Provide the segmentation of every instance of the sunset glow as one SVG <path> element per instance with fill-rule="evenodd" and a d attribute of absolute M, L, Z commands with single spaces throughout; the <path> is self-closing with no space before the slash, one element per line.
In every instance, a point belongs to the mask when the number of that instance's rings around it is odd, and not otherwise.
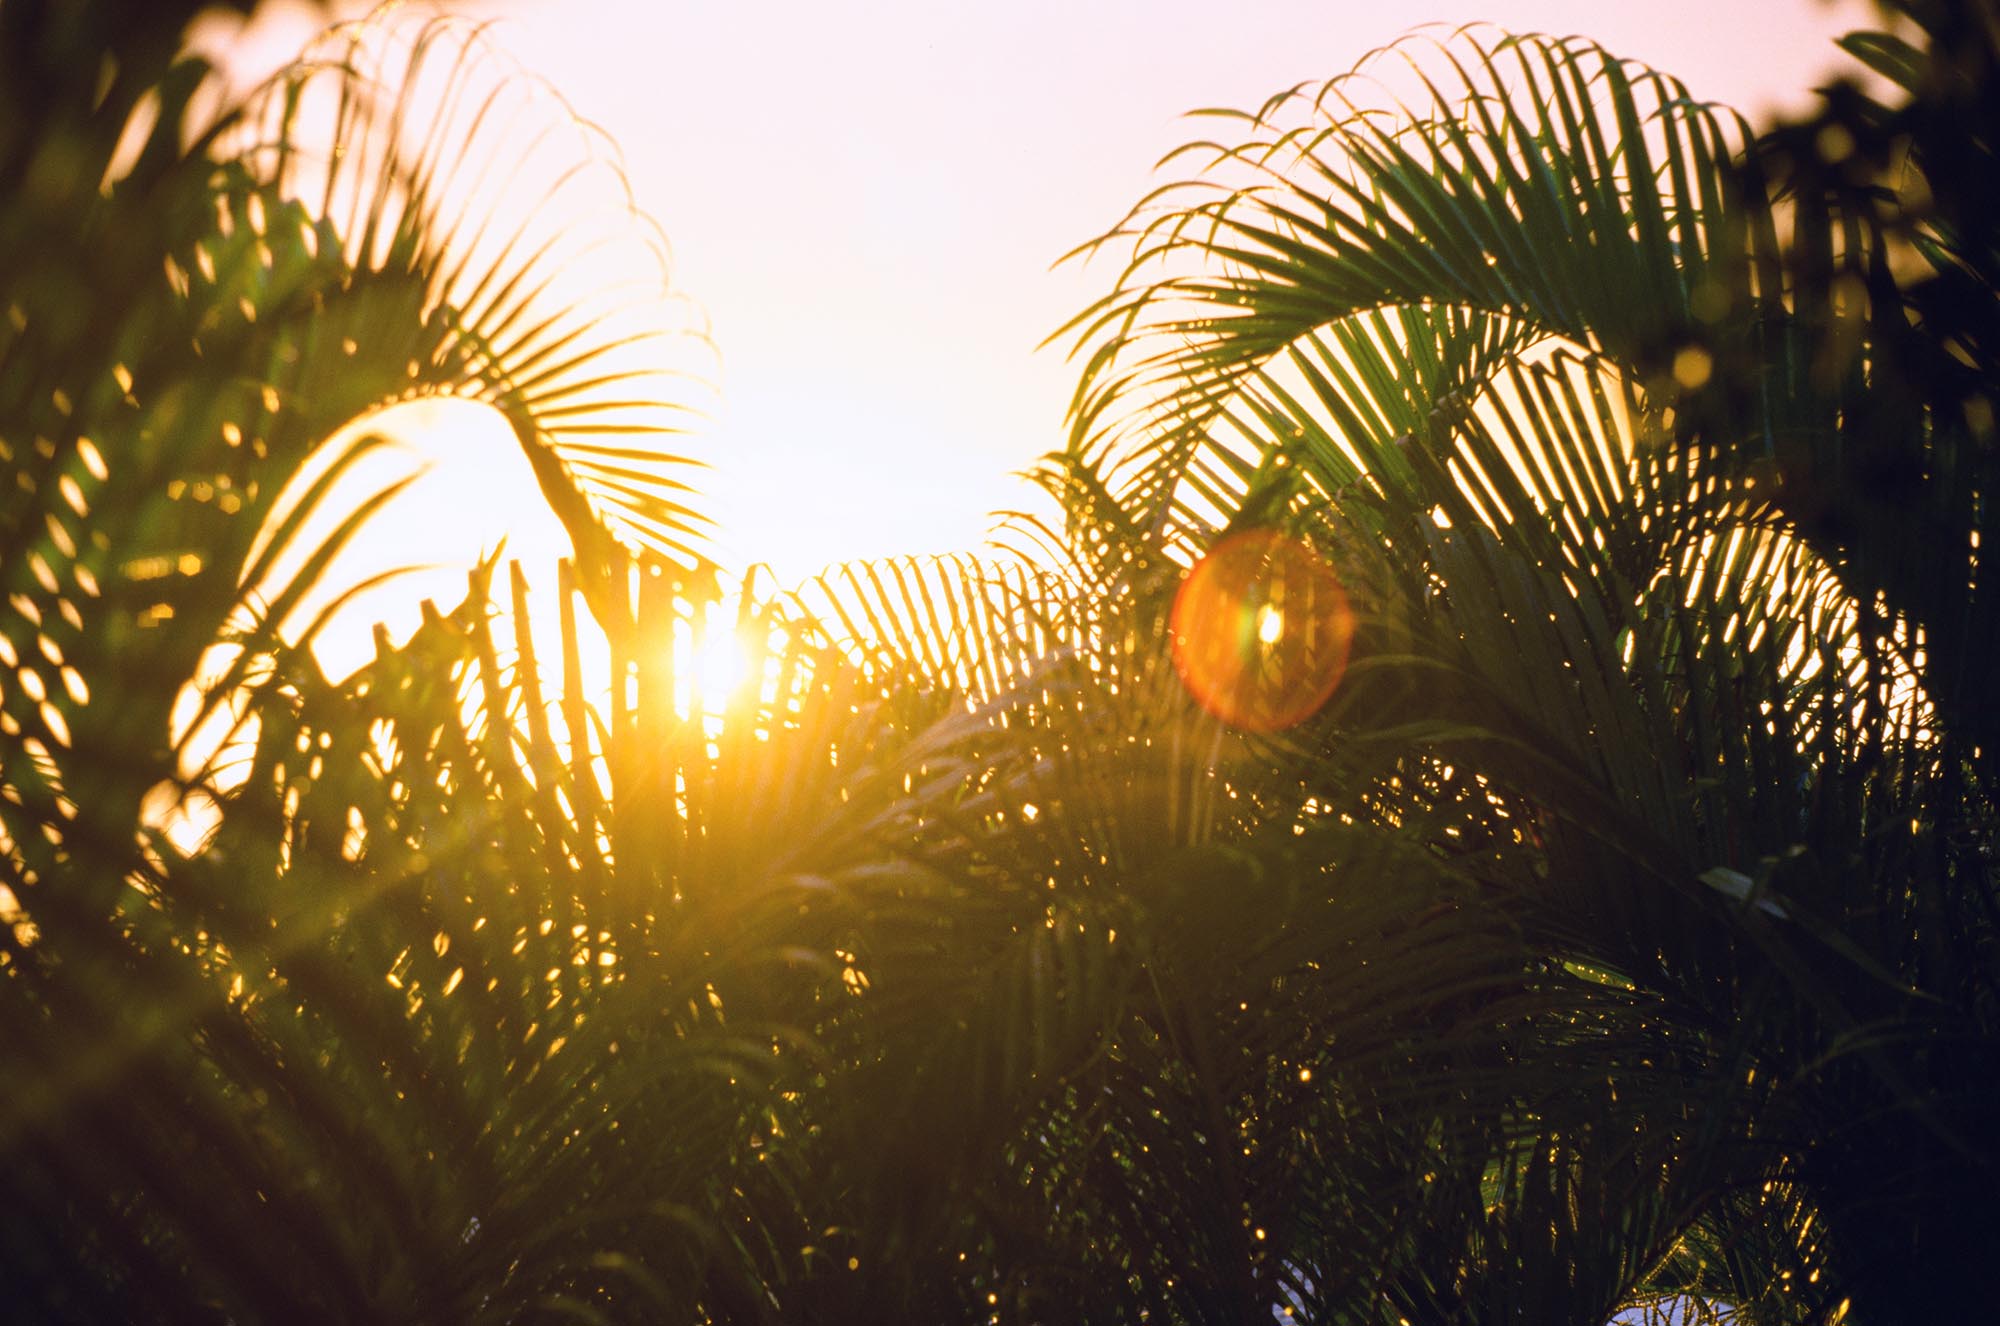
<path fill-rule="evenodd" d="M 0 8 L 0 840 L 0 1320 L 19 1321 L 826 1323 L 1574 1321 L 1655 1326 L 1983 1320 L 2000 1184 L 2000 580 L 1983 560 L 2000 522 L 2000 0 L 1514 0 L 732 4 L 578 0 L 4 0 Z"/>
<path fill-rule="evenodd" d="M 1197 106 L 1255 106 L 1275 90 L 1340 70 L 1415 25 L 1483 22 L 1518 31 L 1587 32 L 1613 49 L 1673 70 L 1696 92 L 1753 111 L 1800 103 L 1836 57 L 1829 38 L 1868 17 L 1861 1 L 1609 6 L 1572 0 L 1437 0 L 1414 8 L 1252 3 L 1237 24 L 1212 25 L 1198 6 L 1121 0 L 1080 9 L 1047 1 L 969 9 L 893 3 L 852 9 L 657 6 L 620 0 L 500 0 L 477 7 L 498 21 L 490 37 L 616 144 L 635 199 L 672 241 L 672 282 L 705 309 L 719 357 L 719 395 L 696 420 L 686 449 L 710 467 L 694 477 L 717 561 L 735 571 L 763 562 L 787 585 L 844 559 L 973 550 L 986 540 L 995 510 L 1040 508 L 1041 497 L 1010 477 L 1062 442 L 1074 371 L 1063 346 L 1035 347 L 1100 292 L 1111 274 L 1103 265 L 1055 260 L 1116 222 L 1133 200 L 1161 181 L 1150 164 L 1206 129 L 1184 115 Z M 248 40 L 217 16 L 203 38 L 246 77 L 291 56 L 324 19 L 289 2 L 262 10 Z M 454 564 L 467 569 L 489 537 L 471 503 L 430 506 L 428 538 L 441 545 L 462 522 Z"/>

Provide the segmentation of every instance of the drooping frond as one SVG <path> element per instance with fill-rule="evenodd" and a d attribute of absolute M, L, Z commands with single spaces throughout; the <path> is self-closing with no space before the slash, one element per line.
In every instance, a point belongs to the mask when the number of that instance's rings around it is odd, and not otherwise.
<path fill-rule="evenodd" d="M 1242 136 L 1192 145 L 1170 160 L 1198 164 L 1197 178 L 1163 188 L 1092 248 L 1123 252 L 1127 263 L 1114 291 L 1069 324 L 1085 366 L 1074 406 L 1073 449 L 1159 460 L 1178 478 L 1259 375 L 1341 325 L 1412 350 L 1402 371 L 1436 396 L 1474 386 L 1511 351 L 1541 339 L 1567 342 L 1652 375 L 1672 370 L 1675 352 L 1730 303 L 1720 198 L 1739 124 L 1690 100 L 1681 84 L 1578 40 L 1459 35 L 1448 41 L 1408 38 L 1348 76 L 1276 97 L 1256 114 L 1226 114 Z"/>
<path fill-rule="evenodd" d="M 703 395 L 708 352 L 701 316 L 672 284 L 665 238 L 633 202 L 615 147 L 547 85 L 524 73 L 470 22 L 386 13 L 336 29 L 265 89 L 226 146 L 252 197 L 246 246 L 330 248 L 348 269 L 339 298 L 328 298 L 311 349 L 330 370 L 357 357 L 376 374 L 349 373 L 313 405 L 336 412 L 433 394 L 480 400 L 504 415 L 535 469 L 546 496 L 582 545 L 601 524 L 623 543 L 690 559 L 699 545 L 702 517 L 688 505 L 687 458 L 674 449 L 689 424 L 688 408 Z"/>

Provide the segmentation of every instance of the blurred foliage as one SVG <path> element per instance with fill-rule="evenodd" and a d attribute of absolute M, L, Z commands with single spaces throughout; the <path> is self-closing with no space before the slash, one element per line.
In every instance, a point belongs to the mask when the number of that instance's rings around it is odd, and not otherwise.
<path fill-rule="evenodd" d="M 1985 1302 L 2000 1065 L 1983 581 L 1994 227 L 1974 171 L 1989 142 L 1994 22 L 1984 6 L 1907 7 L 1922 43 L 1868 34 L 1847 47 L 1903 90 L 1893 107 L 1837 87 L 1816 119 L 1765 135 L 1585 42 L 1476 32 L 1398 47 L 1356 73 L 1237 116 L 1100 246 L 1129 259 L 1112 292 L 1071 329 L 1083 360 L 1072 443 L 1037 470 L 1065 521 L 1013 520 L 992 557 L 851 565 L 784 594 L 751 577 L 725 595 L 668 450 L 695 389 L 654 236 L 624 205 L 572 236 L 575 178 L 617 179 L 600 146 L 454 24 L 390 18 L 348 29 L 241 109 L 200 109 L 201 68 L 174 59 L 187 8 L 0 2 L 0 428 L 8 605 L 0 614 L 0 1152 L 6 1313 L 46 1321 L 1331 1322 L 1956 1320 Z M 329 509 L 383 406 L 431 395 L 476 398 L 505 416 L 575 544 L 551 596 L 495 564 L 352 677 L 323 676 L 295 610 L 380 501 Z M 1324 709 L 1277 733 L 1233 729 L 1192 699 L 1176 668 L 1174 601 L 1191 563 L 1249 529 L 1338 576 L 1354 615 L 1348 672 Z M 722 639 L 744 656 L 726 683 L 695 661 Z M 600 242 L 633 280 L 590 286 Z"/>
<path fill-rule="evenodd" d="M 1840 80 L 1824 91 L 1817 114 L 1772 128 L 1755 142 L 1737 177 L 1751 285 L 1785 290 L 1783 317 L 1717 316 L 1693 340 L 1715 356 L 1715 373 L 1690 400 L 1681 431 L 1691 446 L 1730 468 L 1764 465 L 1780 485 L 1772 498 L 1788 520 L 1863 598 L 1881 594 L 1889 611 L 1918 630 L 1927 652 L 1927 690 L 1989 780 L 2000 748 L 2000 701 L 1990 663 L 2000 642 L 1992 579 L 1979 567 L 1979 547 L 1991 537 L 2000 377 L 2000 208 L 1989 186 L 2000 150 L 2000 11 L 1988 0 L 1901 0 L 1884 8 L 1891 30 L 1853 33 L 1841 43 L 1874 81 Z"/>

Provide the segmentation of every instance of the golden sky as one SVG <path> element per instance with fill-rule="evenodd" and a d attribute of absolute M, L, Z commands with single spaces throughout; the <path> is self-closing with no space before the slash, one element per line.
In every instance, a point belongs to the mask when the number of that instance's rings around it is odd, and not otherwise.
<path fill-rule="evenodd" d="M 1112 224 L 1155 183 L 1154 162 L 1202 130 L 1180 118 L 1196 106 L 1253 106 L 1278 89 L 1344 72 L 1369 50 L 1426 21 L 1581 34 L 1682 77 L 1696 94 L 1757 114 L 1808 104 L 1807 90 L 1837 64 L 1830 37 L 1868 21 L 1862 0 L 1318 0 L 1068 0 L 703 3 L 668 0 L 492 0 L 471 8 L 502 17 L 494 38 L 620 143 L 635 195 L 671 238 L 678 284 L 706 308 L 720 353 L 722 407 L 689 445 L 714 467 L 701 481 L 725 566 L 767 562 L 787 582 L 840 559 L 978 547 L 996 510 L 1029 500 L 1009 475 L 1060 444 L 1074 370 L 1040 340 L 1109 286 L 1112 270 L 1051 262 Z M 436 481 L 417 486 L 370 544 L 461 568 L 502 533 L 531 560 L 561 546 L 526 489 L 527 469 L 491 455 L 505 439 L 460 433 L 446 440 Z M 249 34 L 218 18 L 202 38 L 242 77 L 277 64 L 318 26 L 301 5 L 270 5 Z M 421 591 L 455 598 L 435 577 Z"/>

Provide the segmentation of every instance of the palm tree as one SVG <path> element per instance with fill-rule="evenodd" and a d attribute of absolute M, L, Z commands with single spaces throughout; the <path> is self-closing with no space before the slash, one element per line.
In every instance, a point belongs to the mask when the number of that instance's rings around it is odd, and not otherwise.
<path fill-rule="evenodd" d="M 1893 1319 L 1966 1305 L 1991 1241 L 1992 921 L 1983 768 L 1926 607 L 1812 522 L 1746 438 L 1826 439 L 1880 372 L 1869 338 L 1841 383 L 1793 369 L 1830 323 L 1769 275 L 1791 261 L 1733 164 L 1749 129 L 1586 43 L 1471 35 L 1397 47 L 1366 71 L 1408 91 L 1385 102 L 1360 75 L 1276 99 L 1110 237 L 1133 261 L 1076 332 L 1087 353 L 1072 444 L 1041 469 L 1067 523 L 1015 522 L 1012 554 L 844 568 L 790 595 L 745 579 L 732 628 L 661 440 L 689 391 L 663 364 L 657 250 L 572 122 L 490 77 L 490 50 L 452 24 L 353 28 L 236 114 L 196 119 L 197 68 L 169 63 L 186 12 L 0 3 L 7 71 L 0 437 L 9 447 L 5 729 L 0 1037 L 0 1143 L 14 1185 L 0 1223 L 13 1307 L 46 1320 L 1322 1320 Z M 473 396 L 503 413 L 574 538 L 548 646 L 519 573 L 482 567 L 462 601 L 348 679 L 326 678 L 287 616 L 370 507 L 313 523 L 371 410 L 430 395 Z M 610 240 L 648 279 L 591 304 L 592 236 L 552 235 L 566 190 L 613 184 Z M 712 624 L 745 643 L 749 678 L 724 705 L 697 696 L 674 643 Z M 116 31 L 108 90 L 46 73 Z M 496 196 L 548 147 L 553 194 L 525 211 Z M 235 742 L 204 748 L 185 706 L 244 714 Z M 183 852 L 161 826 L 176 801 L 213 822 L 206 844 Z M 598 699 L 580 662 L 588 631 L 607 640 L 613 685 Z"/>
<path fill-rule="evenodd" d="M 7 2 L 5 98 L 0 434 L 7 464 L 0 907 L 0 1143 L 12 1180 L 0 1227 L 10 1312 L 41 1320 L 506 1320 L 582 1313 L 658 1320 L 664 1308 L 767 1319 L 739 1210 L 755 1209 L 753 1134 L 770 1037 L 722 1029 L 717 982 L 754 957 L 690 920 L 663 939 L 665 894 L 610 887 L 593 766 L 557 760 L 545 711 L 584 731 L 577 664 L 545 691 L 526 633 L 501 664 L 484 572 L 463 604 L 343 683 L 321 676 L 308 649 L 318 620 L 280 630 L 331 558 L 388 495 L 323 516 L 327 492 L 371 446 L 374 414 L 412 398 L 470 397 L 505 417 L 577 547 L 563 602 L 704 575 L 669 441 L 696 387 L 683 368 L 701 337 L 666 284 L 661 249 L 597 140 L 461 24 L 382 20 L 340 30 L 246 105 L 201 112 L 202 65 L 173 55 L 194 6 Z M 186 851 L 166 832 L 177 810 L 208 820 L 208 841 Z M 216 714 L 240 716 L 233 741 L 204 741 Z"/>
<path fill-rule="evenodd" d="M 1426 1080 L 1399 1068 L 1394 1105 L 1335 1112 L 1423 1142 L 1330 1166 L 1347 1179 L 1405 1153 L 1425 1182 L 1353 1257 L 1328 1260 L 1325 1198 L 1290 1192 L 1279 1209 L 1320 1213 L 1272 1254 L 1313 1310 L 1343 1320 L 1527 1314 L 1602 1321 L 1622 1304 L 1687 1293 L 1780 1321 L 1941 1316 L 1978 1301 L 1978 1268 L 1999 1234 L 1976 1196 L 1993 1178 L 1990 818 L 1969 739 L 1953 730 L 1955 677 L 1925 652 L 1927 618 L 1828 548 L 1767 465 L 1720 462 L 1772 437 L 1786 457 L 1834 446 L 1874 363 L 1864 350 L 1837 388 L 1792 369 L 1820 310 L 1793 301 L 1767 214 L 1738 193 L 1733 160 L 1750 134 L 1667 79 L 1578 40 L 1461 36 L 1398 46 L 1358 76 L 1280 96 L 1201 153 L 1200 178 L 1159 194 L 1107 239 L 1131 255 L 1116 289 L 1073 325 L 1087 355 L 1071 448 L 1051 462 L 1053 480 L 1082 495 L 1069 536 L 1136 567 L 1191 561 L 1245 526 L 1296 529 L 1346 578 L 1361 619 L 1348 680 L 1331 707 L 1266 758 L 1303 783 L 1289 810 L 1252 790 L 1271 773 L 1214 763 L 1250 834 L 1286 823 L 1307 844 L 1322 813 L 1410 848 L 1457 893 L 1412 889 L 1402 926 L 1465 928 L 1419 955 L 1400 941 L 1295 1015 L 1288 1035 L 1322 1053 L 1312 1083 L 1376 1094 L 1391 1075 L 1337 1008 L 1398 1010 L 1402 1034 L 1460 1056 Z M 1219 1126 L 1324 1138 L 1325 1125 L 1268 1100 Z M 1300 887 L 1338 909 L 1369 885 L 1329 851 Z M 1701 409 L 1718 362 L 1750 374 L 1751 418 Z M 1963 561 L 1962 520 L 1917 541 L 1914 556 Z M 1938 473 L 1926 511 L 1973 497 Z M 1440 992 L 1418 1017 L 1405 983 L 1417 978 Z M 1263 1003 L 1300 979 L 1291 969 L 1259 984 Z M 1117 587 L 1145 597 L 1144 574 L 1119 573 Z"/>
<path fill-rule="evenodd" d="M 1115 1320 L 1723 1319 L 1807 1321 L 1938 1319 L 1976 1303 L 1994 1227 L 1975 1197 L 1992 1177 L 1989 811 L 1913 617 L 1887 605 L 1791 506 L 1772 466 L 1727 455 L 1705 387 L 1737 371 L 1771 375 L 1759 437 L 1833 438 L 1841 404 L 1771 348 L 1816 315 L 1769 275 L 1789 260 L 1736 174 L 1749 129 L 1585 42 L 1466 36 L 1396 49 L 1358 76 L 1273 100 L 1233 140 L 1203 145 L 1204 177 L 1156 198 L 1110 238 L 1133 254 L 1119 288 L 1076 323 L 1087 357 L 1073 444 L 1042 472 L 1070 515 L 1064 530 L 1022 529 L 1041 574 L 914 566 L 825 586 L 822 610 L 888 646 L 889 670 L 963 714 L 922 746 L 896 868 L 858 880 L 865 988 L 842 1065 L 812 1104 L 835 1141 L 820 1165 L 868 1282 L 823 1279 L 809 1319 L 843 1320 L 889 1303 L 908 1316 Z M 1337 571 L 1357 618 L 1348 673 L 1324 711 L 1275 735 L 1223 724 L 1183 686 L 1187 567 L 1264 529 Z M 1409 101 L 1370 101 L 1407 58 Z"/>
<path fill-rule="evenodd" d="M 1792 218 L 1789 232 L 1775 223 L 1757 245 L 1791 291 L 1793 317 L 1717 346 L 1717 371 L 1689 410 L 1685 440 L 1720 464 L 1775 463 L 1782 486 L 1775 497 L 1795 527 L 1863 596 L 1878 591 L 1925 636 L 1929 692 L 1949 718 L 1950 733 L 1991 776 L 1994 707 L 1987 660 L 1999 629 L 1975 557 L 1990 517 L 1978 495 L 1991 490 L 1993 372 L 2000 222 L 1978 181 L 1993 157 L 2000 120 L 2000 41 L 1992 4 L 1905 0 L 1891 7 L 1921 46 L 1889 32 L 1855 32 L 1842 45 L 1899 96 L 1890 106 L 1846 80 L 1829 89 L 1817 114 L 1766 133 L 1746 162 L 1739 182 L 1752 218 Z M 1812 428 L 1759 430 L 1750 396 L 1760 372 L 1823 404 Z M 1787 401 L 1761 407 L 1782 417 L 1804 407 Z"/>

